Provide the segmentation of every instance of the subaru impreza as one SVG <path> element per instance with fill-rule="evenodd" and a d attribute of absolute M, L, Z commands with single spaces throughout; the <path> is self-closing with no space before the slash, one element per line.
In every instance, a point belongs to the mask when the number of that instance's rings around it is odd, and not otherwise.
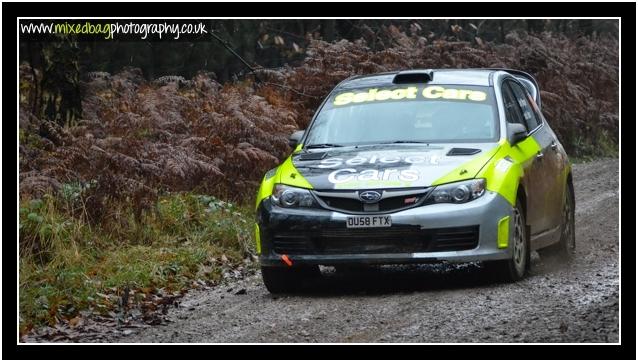
<path fill-rule="evenodd" d="M 419 69 L 352 77 L 338 84 L 323 101 L 306 130 L 294 132 L 289 139 L 293 152 L 282 164 L 266 173 L 257 194 L 255 236 L 264 284 L 271 293 L 291 291 L 307 280 L 320 274 L 319 266 L 349 266 L 365 264 L 450 263 L 479 262 L 505 280 L 515 281 L 524 277 L 529 268 L 531 251 L 556 253 L 570 259 L 575 249 L 574 216 L 574 195 L 570 160 L 541 110 L 540 90 L 536 79 L 528 73 L 507 69 Z"/>

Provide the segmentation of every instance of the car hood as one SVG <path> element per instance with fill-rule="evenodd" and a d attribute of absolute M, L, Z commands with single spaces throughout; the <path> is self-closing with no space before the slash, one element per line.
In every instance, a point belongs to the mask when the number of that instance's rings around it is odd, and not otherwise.
<path fill-rule="evenodd" d="M 412 145 L 403 144 L 345 147 L 302 151 L 292 155 L 291 160 L 298 173 L 305 178 L 312 187 L 316 190 L 390 188 L 425 187 L 441 183 L 473 178 L 497 151 L 499 145 L 495 143 L 465 144 Z M 295 177 L 295 173 L 282 172 L 281 177 L 282 183 L 287 183 L 286 178 Z"/>

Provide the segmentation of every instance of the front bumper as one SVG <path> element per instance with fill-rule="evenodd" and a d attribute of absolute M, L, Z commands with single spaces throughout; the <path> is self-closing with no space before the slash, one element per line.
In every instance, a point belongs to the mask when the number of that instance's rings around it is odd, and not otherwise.
<path fill-rule="evenodd" d="M 507 216 L 513 221 L 513 207 L 498 193 L 488 192 L 479 199 L 463 204 L 437 204 L 423 206 L 388 214 L 392 216 L 392 227 L 369 230 L 365 235 L 360 231 L 345 228 L 348 214 L 320 209 L 289 209 L 275 206 L 266 198 L 259 206 L 257 215 L 261 247 L 260 261 L 263 266 L 286 266 L 281 257 L 285 253 L 294 264 L 319 264 L 324 265 L 347 264 L 393 264 L 447 262 L 455 263 L 506 259 L 511 257 L 511 242 L 504 249 L 497 246 L 498 221 Z M 475 238 L 474 244 L 467 244 L 459 250 L 452 237 L 443 239 L 440 235 L 450 235 L 456 232 L 463 234 L 466 239 Z M 508 235 L 512 236 L 513 226 L 510 222 Z"/>

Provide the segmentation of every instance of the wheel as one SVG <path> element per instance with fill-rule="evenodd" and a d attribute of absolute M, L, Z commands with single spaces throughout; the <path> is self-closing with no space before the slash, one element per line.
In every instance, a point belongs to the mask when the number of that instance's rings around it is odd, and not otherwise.
<path fill-rule="evenodd" d="M 571 260 L 575 254 L 576 243 L 575 236 L 575 205 L 572 187 L 568 186 L 565 193 L 566 197 L 563 208 L 562 215 L 562 225 L 561 238 L 558 244 L 559 246 L 559 254 L 567 259 Z"/>
<path fill-rule="evenodd" d="M 572 187 L 569 184 L 566 189 L 561 216 L 561 235 L 558 242 L 538 251 L 541 256 L 557 256 L 565 260 L 570 261 L 572 260 L 575 254 L 576 243 L 575 238 L 575 207 Z"/>
<path fill-rule="evenodd" d="M 493 275 L 496 279 L 511 282 L 518 281 L 524 277 L 528 268 L 530 256 L 530 250 L 528 237 L 525 226 L 525 216 L 519 200 L 518 199 L 513 213 L 514 227 L 513 235 L 510 240 L 513 250 L 511 259 L 486 262 L 485 266 L 489 273 Z"/>
<path fill-rule="evenodd" d="M 299 291 L 311 281 L 320 276 L 319 266 L 314 266 L 304 266 L 288 268 L 286 267 L 261 267 L 262 279 L 268 291 L 273 294 Z"/>

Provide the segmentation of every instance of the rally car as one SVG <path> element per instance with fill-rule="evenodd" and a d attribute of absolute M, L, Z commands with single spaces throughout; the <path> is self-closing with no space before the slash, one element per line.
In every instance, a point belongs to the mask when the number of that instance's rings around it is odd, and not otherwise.
<path fill-rule="evenodd" d="M 294 151 L 282 164 L 266 173 L 257 195 L 255 234 L 264 284 L 271 293 L 292 291 L 304 280 L 319 275 L 319 265 L 350 266 L 360 264 L 448 263 L 477 262 L 511 282 L 525 277 L 532 250 L 547 251 L 570 259 L 575 249 L 574 216 L 574 195 L 570 162 L 562 145 L 541 112 L 540 90 L 534 77 L 522 71 L 503 69 L 423 69 L 351 77 L 338 84 L 325 99 L 306 130 L 295 132 L 289 139 Z"/>

